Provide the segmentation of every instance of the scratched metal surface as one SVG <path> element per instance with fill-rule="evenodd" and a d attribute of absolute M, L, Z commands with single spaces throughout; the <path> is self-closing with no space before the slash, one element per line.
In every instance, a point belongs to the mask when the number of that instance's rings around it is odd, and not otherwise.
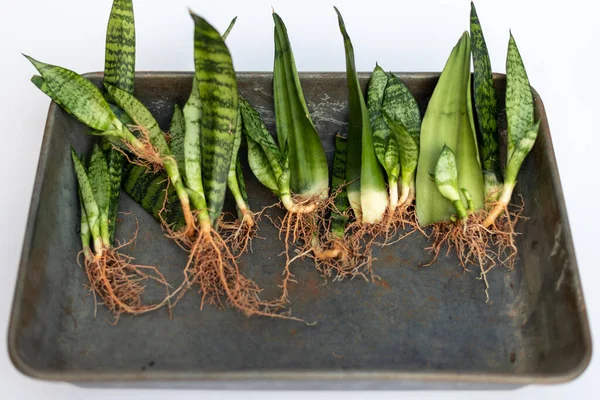
<path fill-rule="evenodd" d="M 499 268 L 489 273 L 491 303 L 485 304 L 483 287 L 475 272 L 464 273 L 453 257 L 443 257 L 426 269 L 418 266 L 429 259 L 426 238 L 416 234 L 393 246 L 376 251 L 375 273 L 382 279 L 375 284 L 359 280 L 325 284 L 309 262 L 298 262 L 293 268 L 298 283 L 291 287 L 291 307 L 294 314 L 318 324 L 309 327 L 295 322 L 245 317 L 232 309 L 200 308 L 200 297 L 191 291 L 174 310 L 171 320 L 165 310 L 138 317 L 122 317 L 116 326 L 109 324 L 110 317 L 100 305 L 95 316 L 94 301 L 84 287 L 87 280 L 75 260 L 79 250 L 77 185 L 70 162 L 69 145 L 79 152 L 88 152 L 94 139 L 85 134 L 86 129 L 55 106 L 50 109 L 23 250 L 9 336 L 9 348 L 14 363 L 21 371 L 36 378 L 82 382 L 125 381 L 136 385 L 181 380 L 231 387 L 291 387 L 292 382 L 302 380 L 302 388 L 395 388 L 413 382 L 447 383 L 450 387 L 465 383 L 519 385 L 535 382 L 558 382 L 574 378 L 588 365 L 591 349 L 589 331 L 567 219 L 543 106 L 536 97 L 537 115 L 543 119 L 540 138 L 524 165 L 517 191 L 523 195 L 529 220 L 519 226 L 519 260 L 513 272 Z M 333 136 L 347 131 L 347 92 L 344 73 L 305 73 L 300 76 L 310 110 L 330 161 L 333 154 Z M 126 249 L 139 263 L 157 265 L 172 284 L 179 283 L 186 256 L 173 242 L 163 236 L 158 224 L 124 193 L 120 205 L 121 211 L 135 213 L 141 225 L 136 245 Z M 151 110 L 165 130 L 175 102 L 184 104 L 191 86 L 191 73 L 141 73 L 136 80 L 136 94 Z M 268 219 L 263 219 L 252 252 L 241 260 L 243 271 L 265 287 L 263 297 L 276 296 L 281 275 L 283 247 Z M 274 129 L 271 74 L 240 73 L 240 90 L 259 110 L 273 133 Z M 437 74 L 400 74 L 424 109 L 437 79 Z M 275 202 L 275 198 L 245 171 L 251 206 L 255 210 Z M 133 233 L 133 217 L 122 215 L 117 234 L 123 240 Z M 504 77 L 495 77 L 499 94 L 504 92 Z M 155 287 L 149 287 L 149 301 L 162 293 Z M 361 75 L 362 85 L 366 85 L 367 75 Z M 90 74 L 98 82 L 100 75 Z"/>

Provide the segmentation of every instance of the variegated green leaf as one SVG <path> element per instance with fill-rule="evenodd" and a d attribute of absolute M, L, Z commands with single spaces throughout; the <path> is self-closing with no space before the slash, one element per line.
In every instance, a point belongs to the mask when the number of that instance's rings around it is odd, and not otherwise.
<path fill-rule="evenodd" d="M 109 220 L 109 212 L 111 193 L 111 185 L 109 169 L 103 152 L 98 145 L 94 145 L 88 169 L 88 176 L 100 214 L 100 224 L 101 234 L 106 243 L 110 243 Z"/>
<path fill-rule="evenodd" d="M 185 156 L 184 152 L 185 130 L 185 122 L 182 110 L 179 105 L 175 104 L 172 118 L 170 126 L 170 148 L 173 155 L 174 156 L 180 171 L 185 171 Z"/>
<path fill-rule="evenodd" d="M 493 79 L 491 64 L 487 47 L 474 3 L 471 3 L 471 46 L 473 61 L 473 93 L 479 133 L 478 139 L 482 168 L 484 175 L 486 197 L 495 196 L 501 188 L 502 178 L 500 168 L 499 135 L 497 128 L 497 102 Z"/>
<path fill-rule="evenodd" d="M 244 98 L 240 96 L 239 101 L 240 111 L 242 120 L 243 132 L 245 136 L 253 141 L 262 148 L 263 152 L 269 163 L 274 175 L 276 182 L 282 174 L 282 164 L 287 157 L 283 155 L 271 135 L 268 131 L 257 110 L 252 107 Z"/>
<path fill-rule="evenodd" d="M 125 162 L 125 155 L 119 150 L 115 149 L 113 145 L 105 138 L 102 142 L 102 147 L 107 163 L 110 181 L 110 194 L 108 212 L 108 224 L 110 239 L 110 243 L 113 244 L 116 227 L 116 223 L 118 210 L 118 205 L 121 186 L 123 166 Z"/>
<path fill-rule="evenodd" d="M 202 112 L 197 80 L 198 79 L 194 78 L 190 95 L 183 109 L 184 120 L 185 124 L 184 147 L 184 158 L 186 183 L 189 189 L 193 190 L 197 195 L 204 194 L 201 166 L 202 153 L 201 140 L 201 118 Z"/>
<path fill-rule="evenodd" d="M 346 172 L 347 150 L 347 139 L 337 134 L 335 141 L 335 148 L 333 164 L 332 179 L 332 192 L 339 192 L 334 200 L 334 209 L 331 216 L 331 231 L 337 238 L 343 239 L 348 217 L 346 213 L 350 206 L 345 185 L 346 181 L 345 176 Z"/>
<path fill-rule="evenodd" d="M 71 149 L 71 154 L 73 163 L 79 186 L 80 200 L 84 207 L 91 234 L 95 242 L 99 238 L 101 237 L 100 230 L 100 211 L 96 202 L 95 196 L 84 165 L 74 150 L 75 149 Z"/>
<path fill-rule="evenodd" d="M 159 222 L 165 221 L 175 232 L 186 225 L 181 206 L 177 194 L 173 185 L 169 183 L 168 175 L 163 171 L 156 173 L 151 173 L 144 167 L 132 164 L 127 164 L 124 169 L 123 188 L 134 201 L 141 206 L 155 218 Z M 165 202 L 165 192 L 168 197 Z"/>
<path fill-rule="evenodd" d="M 31 80 L 60 106 L 84 124 L 98 131 L 107 131 L 121 128 L 121 124 L 111 110 L 99 89 L 87 79 L 68 69 L 44 63 L 27 56 L 26 57 L 40 73 L 46 86 L 37 77 Z"/>
<path fill-rule="evenodd" d="M 247 195 L 245 192 L 245 188 L 241 171 L 241 168 L 238 172 L 239 160 L 238 155 L 242 139 L 242 126 L 241 113 L 239 110 L 235 132 L 235 137 L 230 168 L 228 175 L 228 180 L 227 185 L 230 192 L 231 192 L 235 199 L 238 211 L 238 215 L 241 219 L 243 213 L 239 210 L 248 208 Z"/>
<path fill-rule="evenodd" d="M 397 168 L 401 168 L 402 182 L 409 184 L 412 180 L 416 170 L 418 159 L 419 148 L 413 137 L 402 124 L 398 123 L 386 114 L 384 114 L 384 118 L 391 131 L 390 139 L 390 143 L 396 143 L 396 145 L 399 150 Z"/>
<path fill-rule="evenodd" d="M 510 183 L 516 182 L 518 173 L 524 160 L 529 153 L 533 146 L 537 137 L 539 129 L 540 121 L 538 121 L 526 130 L 524 135 L 521 136 L 519 142 L 515 143 L 511 157 L 508 159 L 505 171 L 506 181 Z"/>
<path fill-rule="evenodd" d="M 213 223 L 221 214 L 225 198 L 228 176 L 235 137 L 235 131 L 238 114 L 238 97 L 236 76 L 230 52 L 218 31 L 204 19 L 192 13 L 195 26 L 194 37 L 194 49 L 195 71 L 202 114 L 201 125 L 201 171 L 204 191 L 211 220 Z"/>
<path fill-rule="evenodd" d="M 133 7 L 132 0 L 114 0 L 109 19 L 106 36 L 105 59 L 104 82 L 120 88 L 132 94 L 134 90 L 135 66 L 135 29 Z"/>
<path fill-rule="evenodd" d="M 515 41 L 511 33 L 509 41 L 506 65 L 507 82 L 506 83 L 506 111 L 508 138 L 508 150 L 507 159 L 510 159 L 518 144 L 534 124 L 534 111 L 533 98 L 528 77 L 519 51 Z"/>
<path fill-rule="evenodd" d="M 81 215 L 80 224 L 80 236 L 84 253 L 86 253 L 86 258 L 89 253 L 89 249 L 91 244 L 91 233 L 90 228 L 86 214 L 84 205 L 83 200 L 83 196 L 80 189 L 78 189 L 79 196 L 80 200 L 80 217 Z"/>
<path fill-rule="evenodd" d="M 382 109 L 384 94 L 388 81 L 388 74 L 381 68 L 377 64 L 370 78 L 367 93 L 367 108 L 373 133 L 373 146 L 378 160 L 385 170 L 388 177 L 389 185 L 396 184 L 399 176 L 400 165 L 399 164 L 398 143 L 391 134 L 390 129 L 383 118 Z"/>
<path fill-rule="evenodd" d="M 382 113 L 386 115 L 391 119 L 398 123 L 402 124 L 406 130 L 412 137 L 417 144 L 420 138 L 421 120 L 420 111 L 416 100 L 406 85 L 396 76 L 390 73 L 388 76 L 388 83 L 385 89 L 382 107 Z"/>
<path fill-rule="evenodd" d="M 88 169 L 88 177 L 93 190 L 96 202 L 101 213 L 108 213 L 110 193 L 110 188 L 111 186 L 107 163 L 103 152 L 98 145 L 94 145 Z"/>
<path fill-rule="evenodd" d="M 147 108 L 131 94 L 115 86 L 105 83 L 107 91 L 111 97 L 117 104 L 134 122 L 138 129 L 142 129 L 148 136 L 150 142 L 162 156 L 170 156 L 171 153 L 164 135 L 155 119 Z"/>
<path fill-rule="evenodd" d="M 251 170 L 260 183 L 269 189 L 275 194 L 279 196 L 279 188 L 278 181 L 271 167 L 271 164 L 265 152 L 261 146 L 249 136 L 247 136 L 248 154 L 248 162 Z"/>
<path fill-rule="evenodd" d="M 461 199 L 460 192 L 458 186 L 458 169 L 456 159 L 454 154 L 448 146 L 444 145 L 444 146 L 436 164 L 434 175 L 436 186 L 440 193 L 454 205 L 460 218 L 464 218 L 466 215 L 466 211 Z"/>

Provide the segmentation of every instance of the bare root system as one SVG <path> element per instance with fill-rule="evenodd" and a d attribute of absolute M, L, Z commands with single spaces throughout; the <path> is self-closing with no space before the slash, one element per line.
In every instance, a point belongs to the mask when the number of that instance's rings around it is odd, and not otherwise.
<path fill-rule="evenodd" d="M 390 245 L 402 240 L 415 232 L 419 232 L 426 235 L 420 226 L 417 220 L 414 204 L 397 206 L 393 213 L 386 215 L 381 228 L 379 235 L 384 237 L 384 242 L 378 245 L 385 246 Z"/>
<path fill-rule="evenodd" d="M 486 275 L 497 265 L 503 266 L 512 271 L 517 258 L 516 235 L 517 237 L 516 224 L 522 219 L 523 203 L 521 198 L 521 204 L 509 207 L 505 211 L 496 221 L 494 225 L 486 228 L 483 224 L 487 214 L 483 211 L 470 215 L 465 222 L 446 222 L 433 225 L 429 237 L 432 243 L 427 249 L 433 252 L 434 257 L 426 266 L 433 264 L 441 253 L 443 248 L 446 247 L 446 255 L 454 252 L 460 264 L 465 271 L 470 271 L 469 265 L 476 266 L 480 271 L 479 279 L 484 282 L 485 288 L 486 302 L 489 302 L 489 283 Z"/>
<path fill-rule="evenodd" d="M 137 232 L 130 241 L 113 248 L 104 249 L 93 256 L 85 258 L 84 267 L 88 278 L 90 290 L 94 293 L 94 299 L 100 298 L 101 302 L 116 318 L 116 322 L 121 314 L 137 315 L 156 310 L 166 305 L 170 305 L 170 300 L 176 293 L 169 293 L 171 288 L 165 278 L 156 267 L 133 264 L 133 257 L 122 254 L 119 250 L 129 245 L 135 241 Z M 160 302 L 152 304 L 144 304 L 142 297 L 149 280 L 157 282 L 165 288 L 165 297 Z"/>
<path fill-rule="evenodd" d="M 242 218 L 231 219 L 226 216 L 221 220 L 218 223 L 221 235 L 226 243 L 236 255 L 236 257 L 239 257 L 245 253 L 252 251 L 252 240 L 256 235 L 258 231 L 258 223 L 264 209 L 259 212 L 255 213 L 248 211 L 243 214 Z"/>
<path fill-rule="evenodd" d="M 142 145 L 141 147 L 136 147 L 125 141 L 127 148 L 135 157 L 130 157 L 128 153 L 120 150 L 125 156 L 129 163 L 144 167 L 148 171 L 152 173 L 156 173 L 162 170 L 164 165 L 163 158 L 155 147 L 151 143 L 148 132 L 144 127 L 133 125 L 129 125 L 128 128 L 133 132 L 139 132 L 138 138 Z"/>
<path fill-rule="evenodd" d="M 197 284 L 201 295 L 201 309 L 206 304 L 212 304 L 220 307 L 231 306 L 247 316 L 261 316 L 299 321 L 304 323 L 302 319 L 291 316 L 284 311 L 285 303 L 279 299 L 268 301 L 261 300 L 259 295 L 262 290 L 256 283 L 242 274 L 239 269 L 236 257 L 228 246 L 226 241 L 214 229 L 199 229 L 195 238 L 189 238 L 186 234 L 169 232 L 170 236 L 179 241 L 181 246 L 188 249 L 190 253 L 189 259 L 184 271 L 184 285 L 187 289 Z M 175 303 L 184 295 L 182 291 Z"/>

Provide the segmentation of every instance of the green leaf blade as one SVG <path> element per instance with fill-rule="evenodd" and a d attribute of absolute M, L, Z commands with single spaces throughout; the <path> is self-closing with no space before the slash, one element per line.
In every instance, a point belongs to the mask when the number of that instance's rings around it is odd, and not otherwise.
<path fill-rule="evenodd" d="M 329 169 L 323 148 L 318 134 L 311 119 L 299 79 L 293 54 L 285 25 L 279 15 L 272 13 L 275 25 L 274 96 L 275 105 L 277 132 L 281 152 L 288 150 L 290 178 L 290 188 L 297 195 L 307 198 L 318 196 L 325 199 L 328 195 L 329 179 Z"/>
<path fill-rule="evenodd" d="M 106 36 L 105 57 L 104 82 L 120 88 L 128 92 L 133 94 L 134 90 L 135 70 L 135 53 L 136 49 L 135 28 L 133 6 L 132 0 L 114 0 L 109 19 Z"/>
<path fill-rule="evenodd" d="M 434 173 L 437 158 L 445 144 L 455 153 L 457 161 L 459 187 L 467 189 L 473 198 L 476 209 L 483 208 L 483 180 L 476 141 L 469 116 L 468 91 L 470 76 L 470 37 L 466 31 L 452 51 L 437 84 L 428 106 L 422 123 L 419 146 L 420 148 L 417 171 L 416 188 L 416 209 L 419 222 L 422 226 L 449 220 L 455 211 L 452 203 L 441 195 L 435 184 L 430 178 L 430 174 Z"/>
<path fill-rule="evenodd" d="M 38 78 L 34 78 L 34 83 L 48 95 L 60 106 L 81 122 L 93 129 L 100 131 L 108 131 L 116 128 L 120 128 L 121 124 L 111 110 L 99 89 L 87 79 L 68 69 L 38 61 L 28 56 L 25 56 L 39 72 L 45 85 Z"/>
<path fill-rule="evenodd" d="M 231 55 L 220 34 L 204 19 L 196 15 L 192 14 L 195 26 L 194 37 L 194 48 L 195 70 L 202 113 L 201 126 L 201 158 L 203 186 L 212 223 L 221 215 L 225 196 L 236 130 L 238 107 L 238 97 L 236 76 L 233 66 Z"/>
<path fill-rule="evenodd" d="M 485 178 L 485 189 L 486 197 L 494 196 L 501 188 L 502 178 L 500 166 L 499 137 L 497 126 L 497 103 L 490 58 L 480 22 L 474 4 L 471 2 L 471 22 L 470 26 L 471 36 L 471 46 L 474 70 L 473 77 L 473 88 L 475 109 L 477 117 L 478 129 L 478 139 L 482 168 Z"/>
<path fill-rule="evenodd" d="M 361 216 L 362 221 L 366 223 L 379 223 L 383 218 L 388 206 L 388 196 L 383 171 L 377 159 L 373 142 L 374 140 L 367 109 L 356 71 L 353 47 L 342 17 L 338 9 L 334 7 L 338 17 L 339 28 L 343 37 L 346 56 L 347 81 L 349 90 L 349 104 L 350 112 L 348 131 L 348 160 L 346 170 L 346 179 L 351 182 L 348 188 L 348 195 L 352 206 L 356 214 Z M 360 192 L 360 203 L 356 204 L 357 188 Z M 358 151 L 358 143 L 360 143 L 360 158 L 356 158 Z M 352 182 L 358 175 L 359 181 Z M 356 165 L 359 159 L 361 164 Z"/>

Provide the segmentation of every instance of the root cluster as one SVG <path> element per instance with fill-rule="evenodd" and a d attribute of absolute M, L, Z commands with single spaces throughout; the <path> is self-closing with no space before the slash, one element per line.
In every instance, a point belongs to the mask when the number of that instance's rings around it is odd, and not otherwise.
<path fill-rule="evenodd" d="M 249 211 L 240 218 L 224 218 L 220 221 L 218 223 L 221 235 L 226 244 L 230 247 L 237 257 L 239 257 L 245 253 L 252 251 L 252 239 L 256 236 L 258 229 L 258 225 L 262 212 L 254 213 Z"/>
<path fill-rule="evenodd" d="M 138 315 L 158 309 L 168 304 L 171 297 L 169 293 L 170 287 L 163 275 L 155 267 L 132 264 L 133 258 L 120 253 L 117 249 L 106 249 L 99 254 L 90 259 L 86 259 L 84 266 L 89 282 L 89 288 L 93 292 L 95 300 L 99 298 L 101 303 L 117 318 L 122 314 Z M 154 280 L 165 288 L 165 296 L 162 301 L 152 304 L 144 304 L 142 297 L 149 280 Z"/>
<path fill-rule="evenodd" d="M 454 253 L 458 259 L 460 264 L 465 271 L 470 271 L 470 265 L 479 268 L 480 274 L 479 278 L 485 283 L 486 302 L 489 301 L 487 274 L 496 266 L 500 265 L 512 270 L 517 258 L 516 235 L 517 237 L 516 224 L 522 219 L 523 203 L 521 205 L 508 207 L 492 226 L 486 228 L 483 224 L 487 213 L 483 211 L 470 215 L 466 221 L 460 222 L 445 222 L 432 225 L 429 237 L 432 243 L 427 249 L 433 253 L 433 259 L 426 266 L 433 264 L 441 253 L 444 247 L 447 255 Z"/>
<path fill-rule="evenodd" d="M 259 294 L 262 290 L 254 281 L 244 276 L 239 269 L 237 262 L 237 258 L 230 249 L 226 240 L 222 238 L 216 230 L 206 229 L 197 229 L 195 237 L 191 238 L 184 234 L 169 232 L 171 236 L 179 242 L 182 247 L 188 249 L 190 253 L 187 264 L 184 270 L 184 281 L 182 285 L 187 289 L 197 285 L 201 298 L 201 309 L 206 304 L 212 304 L 220 307 L 231 306 L 247 316 L 262 316 L 303 321 L 298 318 L 291 316 L 282 311 L 287 304 L 280 299 L 269 301 L 260 300 Z M 184 295 L 183 291 L 178 297 L 175 303 Z"/>

